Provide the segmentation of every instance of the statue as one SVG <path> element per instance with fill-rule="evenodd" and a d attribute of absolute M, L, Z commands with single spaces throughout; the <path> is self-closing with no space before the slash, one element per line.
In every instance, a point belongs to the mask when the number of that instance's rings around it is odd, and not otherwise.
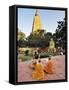
<path fill-rule="evenodd" d="M 49 47 L 48 51 L 53 53 L 56 52 L 55 43 L 52 37 L 49 43 Z"/>

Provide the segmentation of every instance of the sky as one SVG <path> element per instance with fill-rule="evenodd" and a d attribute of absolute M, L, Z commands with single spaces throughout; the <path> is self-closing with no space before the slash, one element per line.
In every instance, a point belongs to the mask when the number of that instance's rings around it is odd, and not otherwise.
<path fill-rule="evenodd" d="M 65 11 L 57 10 L 48 10 L 44 9 L 46 10 L 40 9 L 38 9 L 39 11 L 39 13 L 42 25 L 42 29 L 46 30 L 46 32 L 49 32 L 54 33 L 56 29 L 58 24 L 57 25 L 57 21 L 62 21 L 64 19 L 65 15 Z M 20 8 L 18 8 L 18 29 L 23 32 L 24 32 L 26 36 L 30 35 L 31 31 L 32 33 L 32 28 L 34 17 L 36 10 L 36 9 Z"/>

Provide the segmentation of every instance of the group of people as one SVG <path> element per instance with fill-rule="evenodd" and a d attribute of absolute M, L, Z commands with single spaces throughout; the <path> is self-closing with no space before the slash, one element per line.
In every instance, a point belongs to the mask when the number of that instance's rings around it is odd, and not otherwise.
<path fill-rule="evenodd" d="M 32 74 L 32 78 L 38 80 L 44 80 L 45 76 L 45 74 L 53 74 L 54 72 L 54 67 L 51 57 L 49 57 L 48 60 L 45 65 L 43 65 L 41 60 L 39 59 L 38 61 L 34 60 L 36 61 L 32 61 L 32 65 L 31 68 L 33 69 Z"/>

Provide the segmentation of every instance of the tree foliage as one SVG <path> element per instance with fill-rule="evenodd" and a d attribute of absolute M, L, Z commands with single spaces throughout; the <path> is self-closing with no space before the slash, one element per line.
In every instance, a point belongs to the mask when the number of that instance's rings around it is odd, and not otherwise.
<path fill-rule="evenodd" d="M 27 38 L 28 44 L 30 47 L 48 47 L 51 36 L 52 38 L 52 33 L 48 32 L 49 33 L 42 32 L 41 34 L 41 32 L 38 34 L 35 33 L 34 36 L 32 32 Z"/>
<path fill-rule="evenodd" d="M 24 40 L 25 38 L 25 34 L 23 32 L 19 31 L 18 34 L 18 40 Z"/>
<path fill-rule="evenodd" d="M 53 35 L 54 39 L 56 42 L 57 46 L 62 47 L 64 49 L 65 48 L 66 38 L 65 40 L 66 36 L 66 31 L 67 33 L 66 28 L 66 22 L 64 17 L 63 21 L 59 21 L 57 22 L 58 24 L 56 31 Z"/>

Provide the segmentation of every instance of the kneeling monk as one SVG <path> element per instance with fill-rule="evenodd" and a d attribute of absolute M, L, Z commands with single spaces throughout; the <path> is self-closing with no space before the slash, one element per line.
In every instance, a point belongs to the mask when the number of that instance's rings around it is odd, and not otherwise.
<path fill-rule="evenodd" d="M 54 67 L 53 63 L 51 59 L 51 57 L 49 57 L 48 61 L 45 66 L 44 69 L 45 72 L 49 74 L 53 74 L 54 72 Z"/>
<path fill-rule="evenodd" d="M 38 80 L 43 80 L 44 78 L 44 73 L 43 68 L 41 64 L 41 61 L 39 59 L 38 63 L 34 63 L 35 69 L 32 73 L 32 78 Z"/>

